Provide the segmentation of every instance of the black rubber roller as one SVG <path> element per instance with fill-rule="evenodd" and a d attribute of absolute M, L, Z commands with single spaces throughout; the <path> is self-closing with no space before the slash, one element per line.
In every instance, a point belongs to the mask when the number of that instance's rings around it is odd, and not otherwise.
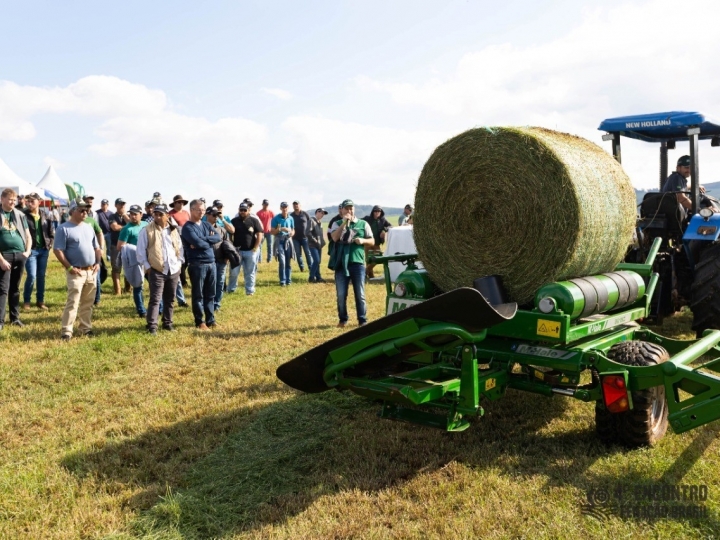
<path fill-rule="evenodd" d="M 568 280 L 579 288 L 583 294 L 584 308 L 579 317 L 583 318 L 599 312 L 598 303 L 598 293 L 594 284 L 589 281 L 588 278 L 577 278 Z"/>
<path fill-rule="evenodd" d="M 638 284 L 634 276 L 634 274 L 626 271 L 620 271 L 603 274 L 614 282 L 618 288 L 619 296 L 618 301 L 614 309 L 622 308 L 637 301 L 639 294 Z"/>

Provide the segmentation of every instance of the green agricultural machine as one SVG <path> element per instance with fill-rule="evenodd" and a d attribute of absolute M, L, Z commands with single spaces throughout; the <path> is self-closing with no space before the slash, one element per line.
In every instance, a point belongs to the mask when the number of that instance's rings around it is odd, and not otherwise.
<path fill-rule="evenodd" d="M 519 309 L 517 304 L 506 302 L 501 281 L 495 275 L 476 280 L 473 288 L 461 288 L 443 293 L 436 290 L 426 271 L 416 266 L 417 254 L 376 257 L 374 262 L 385 264 L 388 315 L 318 346 L 277 368 L 277 375 L 286 385 L 314 394 L 332 389 L 351 392 L 383 403 L 379 416 L 459 432 L 469 427 L 468 417 L 483 416 L 482 401 L 502 398 L 509 388 L 550 396 L 557 394 L 595 404 L 597 434 L 602 440 L 634 447 L 654 444 L 665 434 L 668 423 L 677 434 L 702 426 L 720 417 L 720 330 L 706 330 L 700 339 L 685 341 L 666 338 L 637 323 L 648 316 L 658 277 L 652 268 L 662 240 L 657 237 L 644 263 L 620 263 L 613 272 L 547 284 L 537 291 L 533 303 Z M 401 262 L 408 266 L 392 284 L 387 266 L 391 262 Z"/>

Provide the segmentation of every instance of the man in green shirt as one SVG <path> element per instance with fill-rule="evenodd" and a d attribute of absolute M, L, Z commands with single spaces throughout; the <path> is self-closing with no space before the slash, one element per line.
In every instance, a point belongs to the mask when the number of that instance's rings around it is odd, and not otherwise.
<path fill-rule="evenodd" d="M 367 322 L 366 314 L 367 308 L 364 291 L 365 277 L 365 245 L 375 245 L 372 230 L 367 222 L 356 217 L 354 213 L 354 202 L 347 198 L 342 204 L 340 214 L 342 219 L 334 223 L 331 228 L 331 238 L 335 244 L 331 258 L 331 265 L 335 272 L 335 279 L 339 320 L 338 327 L 342 328 L 346 326 L 348 321 L 347 298 L 350 283 L 352 282 L 359 326 L 364 326 Z"/>
<path fill-rule="evenodd" d="M 142 220 L 143 214 L 142 208 L 138 205 L 132 205 L 128 213 L 130 221 L 121 229 L 117 245 L 118 257 L 122 257 L 122 251 L 124 246 L 128 244 L 133 246 L 137 246 L 138 238 L 140 232 L 148 223 Z M 144 304 L 142 280 L 139 287 L 133 287 L 133 298 L 138 316 L 142 318 L 146 317 L 147 313 Z M 141 278 L 144 272 L 139 270 Z M 126 270 L 125 274 L 128 279 L 128 273 Z"/>
<path fill-rule="evenodd" d="M 42 198 L 36 193 L 29 193 L 26 197 L 26 205 L 25 214 L 32 242 L 31 253 L 25 264 L 26 277 L 23 294 L 24 298 L 23 309 L 30 309 L 33 289 L 37 283 L 36 298 L 36 306 L 41 309 L 48 309 L 44 302 L 45 288 L 45 279 L 49 254 L 52 247 L 54 232 L 52 223 L 40 209 L 39 205 Z"/>
<path fill-rule="evenodd" d="M 24 213 L 16 209 L 17 194 L 12 188 L 5 188 L 0 195 L 0 203 L 2 212 L 0 212 L 0 329 L 4 327 L 7 304 L 10 308 L 10 324 L 19 327 L 25 326 L 20 320 L 20 297 L 19 284 L 23 273 L 25 262 L 31 254 L 32 240 Z"/>

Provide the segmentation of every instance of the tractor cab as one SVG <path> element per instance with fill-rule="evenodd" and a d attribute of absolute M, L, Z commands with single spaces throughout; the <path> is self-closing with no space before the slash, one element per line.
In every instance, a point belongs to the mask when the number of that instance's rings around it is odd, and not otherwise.
<path fill-rule="evenodd" d="M 621 163 L 621 136 L 652 143 L 660 143 L 658 192 L 647 193 L 640 205 L 635 244 L 628 254 L 626 262 L 633 263 L 645 260 L 655 238 L 661 238 L 661 250 L 655 260 L 655 269 L 660 276 L 660 283 L 653 301 L 652 318 L 659 322 L 688 303 L 693 309 L 695 330 L 700 334 L 705 328 L 720 328 L 720 298 L 712 298 L 715 287 L 720 285 L 720 273 L 710 268 L 720 255 L 717 241 L 720 236 L 720 202 L 701 193 L 699 167 L 699 140 L 709 139 L 713 147 L 720 146 L 720 124 L 709 121 L 702 113 L 675 111 L 605 119 L 597 129 L 607 132 L 602 139 L 612 143 L 612 154 Z M 677 141 L 689 141 L 690 181 L 689 191 L 683 191 L 691 200 L 692 206 L 688 211 L 678 202 L 676 192 L 661 192 L 668 177 L 668 150 L 675 149 Z"/>

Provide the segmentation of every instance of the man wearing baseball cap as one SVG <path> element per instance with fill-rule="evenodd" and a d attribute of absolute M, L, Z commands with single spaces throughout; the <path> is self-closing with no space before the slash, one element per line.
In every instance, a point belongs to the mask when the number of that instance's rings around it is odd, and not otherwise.
<path fill-rule="evenodd" d="M 273 236 L 271 230 L 271 222 L 275 215 L 269 208 L 269 201 L 265 198 L 262 202 L 262 209 L 257 212 L 257 216 L 263 226 L 263 240 L 267 245 L 267 261 L 268 263 L 272 260 L 273 242 Z M 262 251 L 262 243 L 261 245 L 260 252 Z M 261 255 L 258 259 L 262 259 Z"/>
<path fill-rule="evenodd" d="M 372 230 L 367 222 L 356 217 L 354 213 L 354 204 L 352 200 L 347 199 L 342 202 L 342 220 L 333 224 L 331 231 L 331 236 L 335 244 L 330 263 L 335 272 L 335 277 L 339 322 L 338 327 L 342 328 L 346 326 L 349 319 L 347 309 L 347 297 L 350 283 L 352 282 L 359 326 L 364 326 L 367 322 L 366 314 L 367 308 L 364 290 L 365 278 L 365 245 L 374 245 L 374 240 Z"/>
<path fill-rule="evenodd" d="M 294 252 L 292 239 L 294 232 L 294 220 L 290 217 L 288 209 L 288 203 L 283 201 L 280 205 L 281 213 L 277 215 L 272 219 L 271 226 L 271 231 L 275 238 L 275 250 L 278 257 L 280 286 L 284 287 L 291 284 L 291 262 Z"/>
<path fill-rule="evenodd" d="M 213 201 L 213 205 L 207 208 L 215 208 L 217 211 L 217 219 L 216 223 L 218 227 L 224 228 L 226 232 L 230 235 L 234 234 L 235 230 L 231 219 L 224 211 L 224 204 L 221 200 L 217 199 Z M 203 216 L 202 221 L 208 221 L 206 216 Z"/>
<path fill-rule="evenodd" d="M 83 201 L 89 205 L 88 213 L 88 217 L 90 217 L 94 219 L 94 214 L 92 210 L 92 206 L 94 202 L 94 196 L 90 195 L 83 195 L 83 198 L 82 196 Z"/>
<path fill-rule="evenodd" d="M 676 170 L 670 175 L 663 186 L 661 192 L 676 192 L 676 197 L 679 204 L 687 211 L 691 211 L 692 207 L 692 201 L 684 191 L 688 191 L 688 181 L 691 171 L 691 161 L 690 156 L 684 155 L 678 159 Z M 700 187 L 701 194 L 705 194 L 705 189 Z"/>
<path fill-rule="evenodd" d="M 325 244 L 325 239 L 321 222 L 328 212 L 322 208 L 316 209 L 315 214 L 311 219 L 311 223 L 310 232 L 308 236 L 308 240 L 311 256 L 312 254 L 312 263 L 310 270 L 309 283 L 321 283 L 325 281 L 321 276 L 320 269 L 322 249 Z"/>
<path fill-rule="evenodd" d="M 264 233 L 262 224 L 256 216 L 250 215 L 249 208 L 246 203 L 241 203 L 239 207 L 239 217 L 234 218 L 232 221 L 235 231 L 233 242 L 241 257 L 241 264 L 238 268 L 243 268 L 246 295 L 251 296 L 255 293 L 255 284 L 258 260 L 258 255 Z M 228 285 L 228 292 L 232 292 L 237 288 L 237 273 L 233 282 L 233 271 Z"/>
<path fill-rule="evenodd" d="M 120 233 L 117 245 L 117 250 L 121 258 L 124 274 L 126 278 L 132 286 L 133 298 L 137 314 L 142 318 L 146 317 L 146 310 L 144 305 L 143 292 L 143 271 L 139 268 L 139 264 L 137 260 L 136 248 L 140 231 L 148 225 L 147 221 L 142 220 L 143 210 L 139 205 L 131 205 L 128 213 L 130 220 L 128 224 L 124 226 Z"/>
<path fill-rule="evenodd" d="M 170 224 L 167 207 L 163 204 L 159 204 L 154 207 L 153 222 L 139 231 L 136 254 L 138 261 L 143 267 L 149 283 L 150 295 L 146 318 L 148 331 L 152 336 L 157 333 L 159 316 L 162 304 L 162 329 L 173 332 L 173 306 L 180 276 L 181 266 L 184 260 L 181 240 L 178 227 Z"/>
<path fill-rule="evenodd" d="M 413 208 L 410 204 L 406 204 L 404 208 L 403 213 L 398 219 L 398 225 L 401 226 L 407 224 L 407 220 L 412 213 L 413 209 Z"/>
<path fill-rule="evenodd" d="M 120 232 L 125 225 L 130 221 L 125 209 L 126 201 L 120 197 L 115 200 L 116 212 L 109 216 L 108 220 L 111 233 L 110 236 L 110 258 L 112 269 L 112 278 L 114 290 L 114 294 L 118 295 L 122 294 L 121 279 L 120 281 L 122 267 L 118 265 L 117 248 L 117 244 Z"/>
<path fill-rule="evenodd" d="M 178 226 L 178 234 L 180 234 L 185 223 L 190 219 L 190 215 L 188 211 L 184 210 L 184 206 L 188 204 L 188 200 L 178 193 L 173 198 L 168 215 Z M 176 289 L 176 298 L 180 307 L 188 307 L 183 289 L 188 285 L 186 276 L 187 264 L 183 262 L 178 283 Z"/>
<path fill-rule="evenodd" d="M 108 199 L 102 199 L 100 209 L 95 212 L 96 220 L 102 231 L 106 246 L 109 246 L 110 242 L 110 236 L 111 232 L 109 219 L 112 214 L 109 210 L 109 203 Z M 109 258 L 109 250 L 106 254 Z"/>
<path fill-rule="evenodd" d="M 69 210 L 70 214 L 69 220 L 58 227 L 53 247 L 53 252 L 66 271 L 66 280 L 68 296 L 62 318 L 62 330 L 61 339 L 68 340 L 72 338 L 75 319 L 79 318 L 79 330 L 84 335 L 92 335 L 92 325 L 91 321 L 97 281 L 96 276 L 99 271 L 102 251 L 94 230 L 84 221 L 90 206 L 80 198 L 70 202 Z"/>
<path fill-rule="evenodd" d="M 310 217 L 308 213 L 302 209 L 299 201 L 295 200 L 293 203 L 293 211 L 290 215 L 294 221 L 294 227 L 293 244 L 299 267 L 302 273 L 305 269 L 302 256 L 304 251 L 308 267 L 312 267 L 312 257 L 309 250 L 309 246 L 307 237 L 310 229 Z"/>

